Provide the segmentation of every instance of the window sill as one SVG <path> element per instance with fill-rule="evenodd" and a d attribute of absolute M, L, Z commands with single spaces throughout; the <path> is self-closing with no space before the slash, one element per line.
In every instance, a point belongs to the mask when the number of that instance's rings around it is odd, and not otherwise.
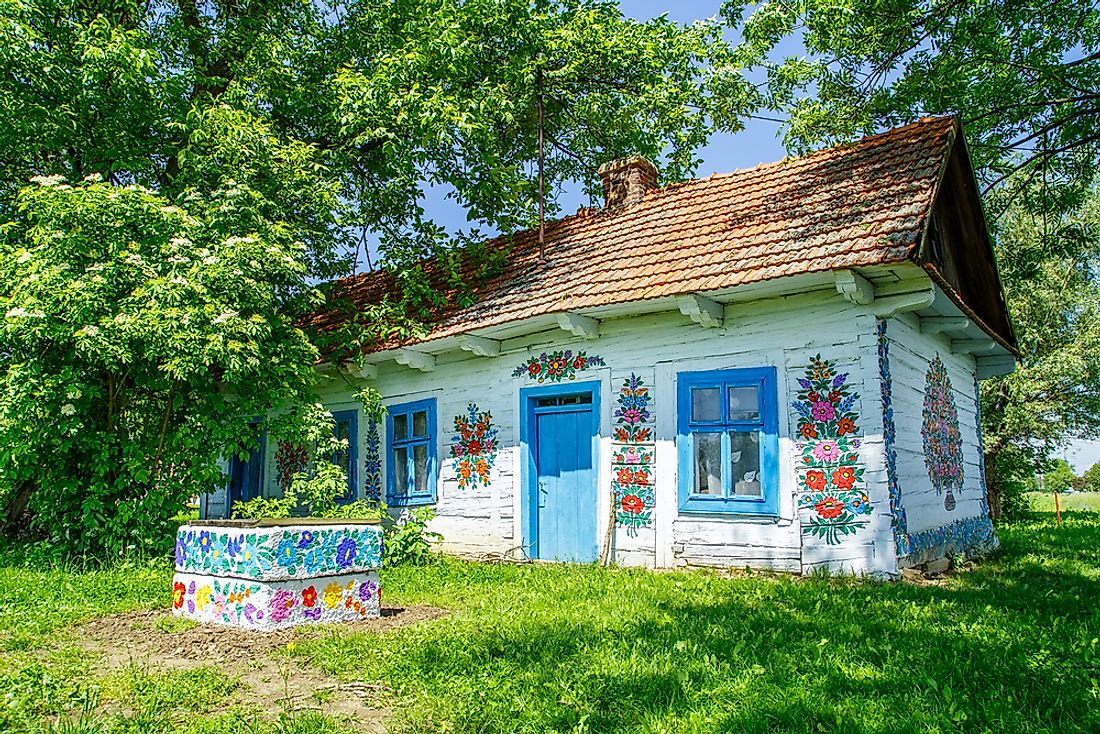
<path fill-rule="evenodd" d="M 734 517 L 758 517 L 770 519 L 779 519 L 778 507 L 770 506 L 768 500 L 729 499 L 725 498 L 707 499 L 691 498 L 680 502 L 678 509 L 680 514 L 733 516 Z"/>
<path fill-rule="evenodd" d="M 412 507 L 429 505 L 437 503 L 436 497 L 406 497 L 386 498 L 387 506 L 392 507 Z"/>

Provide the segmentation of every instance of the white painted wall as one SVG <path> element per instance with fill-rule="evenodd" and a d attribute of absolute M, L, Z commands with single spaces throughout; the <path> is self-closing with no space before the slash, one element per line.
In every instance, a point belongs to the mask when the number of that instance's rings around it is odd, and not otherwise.
<path fill-rule="evenodd" d="M 603 357 L 607 367 L 589 370 L 577 378 L 601 381 L 599 540 L 603 535 L 610 512 L 611 490 L 612 413 L 619 388 L 633 371 L 652 387 L 656 434 L 656 503 L 654 525 L 630 538 L 622 527 L 616 530 L 611 549 L 615 562 L 629 565 L 754 567 L 799 572 L 825 568 L 833 572 L 896 574 L 881 444 L 881 421 L 874 316 L 859 311 L 835 294 L 820 292 L 727 306 L 723 328 L 705 329 L 676 312 L 603 321 L 598 339 L 586 341 L 556 329 L 503 342 L 500 357 L 479 357 L 459 350 L 438 355 L 436 370 L 424 373 L 386 361 L 373 383 L 389 405 L 432 397 L 438 400 L 440 479 L 433 530 L 442 534 L 444 550 L 475 557 L 488 553 L 515 553 L 521 545 L 521 482 L 518 409 L 520 389 L 535 384 L 525 377 L 512 378 L 512 370 L 529 356 L 564 347 Z M 677 372 L 767 366 L 778 368 L 781 496 L 779 518 L 691 514 L 678 512 L 675 379 Z M 788 408 L 808 360 L 819 353 L 850 374 L 849 383 L 858 394 L 866 486 L 875 508 L 869 528 L 833 547 L 803 537 L 797 507 L 795 422 Z M 459 489 L 449 454 L 454 416 L 465 414 L 469 402 L 492 413 L 501 445 L 490 488 Z M 332 411 L 359 408 L 351 396 L 360 384 L 332 378 L 321 393 Z M 273 445 L 266 454 L 266 492 L 277 493 Z M 360 412 L 358 490 L 362 492 L 366 421 Z"/>
<path fill-rule="evenodd" d="M 892 378 L 898 479 L 909 536 L 967 521 L 986 514 L 974 376 L 975 359 L 970 355 L 952 353 L 947 335 L 922 333 L 915 318 L 907 316 L 890 320 L 887 330 Z M 962 491 L 955 493 L 956 505 L 952 511 L 945 508 L 944 495 L 936 492 L 926 465 L 921 432 L 926 376 L 930 363 L 936 355 L 944 362 L 952 387 L 962 437 L 964 462 Z M 909 566 L 959 548 L 940 548 L 903 562 Z"/>

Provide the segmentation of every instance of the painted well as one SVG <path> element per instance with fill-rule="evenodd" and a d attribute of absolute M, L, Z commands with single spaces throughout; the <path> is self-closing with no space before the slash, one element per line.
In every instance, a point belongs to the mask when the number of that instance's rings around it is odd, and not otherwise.
<path fill-rule="evenodd" d="M 380 585 L 378 573 L 382 563 L 382 528 L 366 523 L 315 524 L 305 522 L 283 525 L 251 526 L 224 524 L 192 524 L 181 526 L 177 533 L 175 572 L 173 580 L 173 613 L 201 622 L 221 624 L 265 631 L 309 623 L 347 621 L 380 615 Z"/>

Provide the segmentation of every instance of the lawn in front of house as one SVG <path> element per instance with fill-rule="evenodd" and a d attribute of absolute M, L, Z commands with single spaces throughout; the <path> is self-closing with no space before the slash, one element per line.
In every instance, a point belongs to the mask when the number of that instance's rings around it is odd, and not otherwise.
<path fill-rule="evenodd" d="M 1100 514 L 1069 511 L 1060 529 L 1048 513 L 998 531 L 1005 548 L 994 558 L 940 582 L 919 584 L 754 575 L 731 578 L 708 572 L 667 573 L 571 566 L 491 566 L 448 560 L 429 567 L 387 569 L 383 577 L 385 606 L 427 604 L 448 607 L 452 615 L 384 633 L 336 630 L 321 636 L 306 636 L 274 654 L 327 675 L 377 686 L 377 705 L 391 708 L 391 732 L 941 732 L 1085 732 L 1100 728 Z M 62 714 L 71 721 L 83 701 L 99 696 L 86 718 L 105 731 L 338 731 L 350 725 L 328 717 L 259 717 L 242 696 L 248 667 L 212 656 L 208 666 L 187 677 L 149 669 L 101 674 L 68 638 L 73 621 L 140 607 L 168 606 L 167 564 L 91 571 L 74 568 L 32 571 L 9 553 L 0 565 L 0 689 L 18 692 L 0 718 L 0 729 L 15 720 L 18 732 Z M 188 696 L 157 693 L 163 682 Z M 22 707 L 21 719 L 11 718 L 12 706 Z M 119 705 L 128 696 L 137 696 L 135 705 Z M 227 704 L 237 713 L 218 713 Z"/>

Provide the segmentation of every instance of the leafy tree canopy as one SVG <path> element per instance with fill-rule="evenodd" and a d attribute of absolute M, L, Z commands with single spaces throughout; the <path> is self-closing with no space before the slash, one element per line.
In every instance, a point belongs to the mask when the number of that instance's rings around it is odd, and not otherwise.
<path fill-rule="evenodd" d="M 539 107 L 544 120 L 549 215 L 561 183 L 576 179 L 595 191 L 598 164 L 629 153 L 661 158 L 666 180 L 685 178 L 696 164 L 695 152 L 716 124 L 731 130 L 752 96 L 731 59 L 718 22 L 681 26 L 664 19 L 641 22 L 623 18 L 617 4 L 592 0 L 365 0 L 358 2 L 238 0 L 11 0 L 0 4 L 0 440 L 0 491 L 13 509 L 32 507 L 39 527 L 64 549 L 114 551 L 160 536 L 185 497 L 221 482 L 218 458 L 256 440 L 247 422 L 290 405 L 309 406 L 315 349 L 289 315 L 318 303 L 312 284 L 347 271 L 367 232 L 380 238 L 382 260 L 404 287 L 404 299 L 378 306 L 363 323 L 368 333 L 403 329 L 438 298 L 419 269 L 423 256 L 448 251 L 456 280 L 465 239 L 450 243 L 420 203 L 426 185 L 447 186 L 477 226 L 507 232 L 531 225 L 536 209 Z"/>

